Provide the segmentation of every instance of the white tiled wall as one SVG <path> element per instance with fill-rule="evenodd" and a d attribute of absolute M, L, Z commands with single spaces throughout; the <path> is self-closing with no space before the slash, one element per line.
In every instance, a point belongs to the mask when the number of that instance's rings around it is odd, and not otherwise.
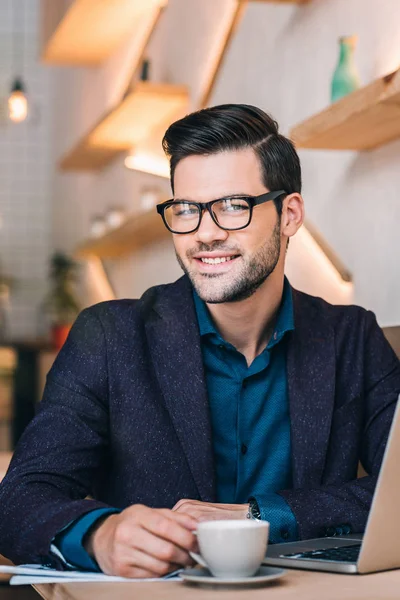
<path fill-rule="evenodd" d="M 400 0 L 312 0 L 304 5 L 251 2 L 235 35 L 216 83 L 210 103 L 241 102 L 254 104 L 271 113 L 279 122 L 282 132 L 287 134 L 292 126 L 329 104 L 330 80 L 337 61 L 339 35 L 358 33 L 357 63 L 363 84 L 388 73 L 400 64 Z M 309 151 L 301 151 L 307 217 L 354 276 L 355 302 L 375 311 L 381 326 L 397 325 L 400 321 L 399 235 L 400 207 L 398 193 L 400 178 L 400 139 L 374 151 L 365 153 Z M 207 63 L 211 60 L 221 24 L 235 5 L 235 0 L 169 0 L 167 9 L 146 53 L 151 61 L 151 76 L 154 80 L 186 84 L 190 87 L 191 108 L 196 108 L 204 82 Z M 56 174 L 57 206 L 54 212 L 54 237 L 65 250 L 72 250 L 87 234 L 91 216 L 103 211 L 112 203 L 134 208 L 144 176 L 124 170 L 122 157 L 101 172 Z M 57 98 L 55 116 L 55 154 L 60 157 L 83 136 L 110 105 L 111 92 L 116 96 L 129 58 L 128 46 L 136 40 L 134 34 L 131 41 L 98 70 L 59 69 L 57 73 Z M 180 274 L 171 245 L 163 242 L 135 253 L 108 267 L 117 296 L 137 296 L 151 285 L 173 280 Z M 319 281 L 319 271 L 308 266 L 307 280 Z"/>
<path fill-rule="evenodd" d="M 42 67 L 38 62 L 39 16 L 39 0 L 0 0 L 0 100 L 2 107 L 0 114 L 0 217 L 2 224 L 0 231 L 0 271 L 15 278 L 11 292 L 9 333 L 12 339 L 24 339 L 36 337 L 39 320 L 39 307 L 47 288 L 47 275 L 50 246 L 51 204 L 51 172 L 50 133 L 52 96 L 51 69 Z M 30 115 L 25 123 L 15 124 L 7 120 L 5 107 L 9 90 L 16 75 L 22 76 L 29 95 Z"/>

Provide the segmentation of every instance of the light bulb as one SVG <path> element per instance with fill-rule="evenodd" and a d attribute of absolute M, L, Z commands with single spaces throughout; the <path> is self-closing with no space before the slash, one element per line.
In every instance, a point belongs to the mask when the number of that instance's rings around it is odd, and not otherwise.
<path fill-rule="evenodd" d="M 23 84 L 20 80 L 16 80 L 12 88 L 11 93 L 8 99 L 8 112 L 10 120 L 17 123 L 25 120 L 27 116 L 28 112 L 28 103 Z"/>

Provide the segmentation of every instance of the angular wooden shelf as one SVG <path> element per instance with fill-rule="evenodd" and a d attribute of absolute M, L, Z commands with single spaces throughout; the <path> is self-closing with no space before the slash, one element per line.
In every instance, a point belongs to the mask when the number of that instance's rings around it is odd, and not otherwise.
<path fill-rule="evenodd" d="M 395 139 L 400 137 L 400 69 L 387 76 L 380 78 L 369 85 L 356 91 L 335 103 L 316 115 L 298 125 L 291 130 L 290 136 L 298 148 L 356 150 L 366 150 L 376 148 Z"/>
<path fill-rule="evenodd" d="M 42 0 L 43 30 L 43 45 L 42 58 L 45 63 L 63 65 L 97 66 L 107 59 L 133 31 L 135 27 L 145 14 L 156 13 L 161 7 L 165 5 L 167 0 L 75 0 L 69 2 L 70 6 L 65 10 L 66 2 L 62 0 Z"/>
<path fill-rule="evenodd" d="M 200 102 L 200 107 L 205 108 L 209 105 L 209 101 L 211 97 L 219 74 L 223 65 L 225 57 L 248 4 L 252 2 L 259 2 L 281 4 L 304 4 L 310 0 L 236 0 L 236 4 L 232 4 L 232 9 L 231 18 L 223 35 L 220 46 L 215 56 Z"/>
<path fill-rule="evenodd" d="M 400 326 L 393 326 L 391 327 L 384 327 L 383 330 L 385 336 L 391 345 L 393 349 L 400 360 Z"/>
<path fill-rule="evenodd" d="M 172 236 L 166 228 L 160 216 L 154 207 L 152 210 L 130 216 L 123 225 L 107 233 L 101 237 L 88 240 L 81 245 L 76 249 L 75 254 L 78 258 L 85 258 L 95 255 L 102 259 L 111 258 L 116 258 L 134 251 L 151 243 L 166 239 Z"/>
<path fill-rule="evenodd" d="M 94 128 L 77 146 L 62 159 L 60 166 L 63 170 L 90 170 L 101 169 L 111 162 L 119 153 L 128 151 L 141 141 L 151 136 L 152 132 L 163 124 L 169 125 L 170 121 L 179 111 L 183 111 L 188 106 L 189 96 L 187 87 L 167 84 L 158 84 L 147 82 L 138 82 L 135 86 L 125 97 L 120 104 L 106 114 Z"/>

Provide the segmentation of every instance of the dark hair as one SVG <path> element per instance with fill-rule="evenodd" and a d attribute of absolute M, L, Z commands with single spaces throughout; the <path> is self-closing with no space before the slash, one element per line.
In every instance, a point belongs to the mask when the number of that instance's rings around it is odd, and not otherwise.
<path fill-rule="evenodd" d="M 261 162 L 264 185 L 271 191 L 282 189 L 288 193 L 301 192 L 301 170 L 299 158 L 292 142 L 279 133 L 277 123 L 266 113 L 257 107 L 241 104 L 226 104 L 204 109 L 190 114 L 172 124 L 165 133 L 162 144 L 166 154 L 170 159 L 170 173 L 172 190 L 174 193 L 174 175 L 177 164 L 183 159 L 192 155 L 207 155 L 224 151 L 231 151 L 249 147 L 253 149 Z M 275 203 L 279 216 L 282 209 L 282 198 L 278 198 Z"/>

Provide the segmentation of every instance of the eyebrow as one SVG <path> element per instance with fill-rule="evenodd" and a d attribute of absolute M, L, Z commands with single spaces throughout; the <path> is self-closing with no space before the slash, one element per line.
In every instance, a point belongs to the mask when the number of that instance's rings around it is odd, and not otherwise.
<path fill-rule="evenodd" d="M 232 198 L 242 198 L 255 197 L 254 194 L 244 193 L 231 193 L 233 194 L 228 194 L 221 197 L 218 197 L 214 199 L 215 200 L 224 200 Z M 192 200 L 185 198 L 174 198 L 172 199 L 176 202 L 192 202 L 204 204 L 207 202 L 200 202 L 193 200 Z"/>

